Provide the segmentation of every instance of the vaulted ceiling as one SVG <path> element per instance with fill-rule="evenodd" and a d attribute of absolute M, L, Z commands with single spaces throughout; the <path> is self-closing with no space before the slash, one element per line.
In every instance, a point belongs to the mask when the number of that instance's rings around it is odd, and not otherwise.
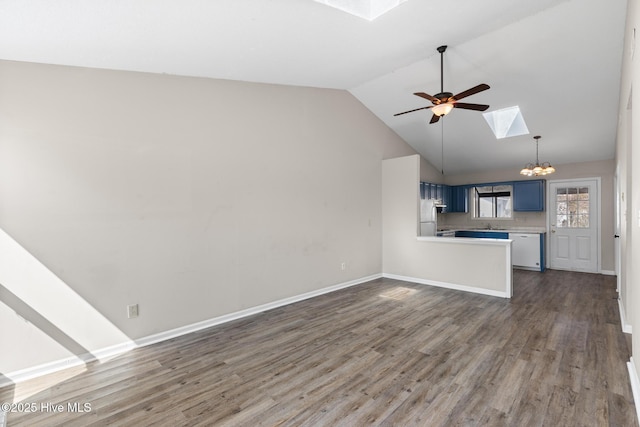
<path fill-rule="evenodd" d="M 558 164 L 614 158 L 626 5 L 626 0 L 458 0 L 452 1 L 410 0 L 371 22 L 309 0 L 0 0 L 0 59 L 169 74 L 348 90 L 379 118 L 445 174 L 520 167 L 536 158 L 532 135 L 540 134 L 540 159 Z M 440 57 L 435 48 L 441 45 L 449 45 L 444 57 L 444 90 L 456 93 L 483 82 L 492 87 L 464 101 L 490 104 L 489 111 L 519 105 L 531 134 L 497 140 L 479 112 L 456 109 L 437 124 L 428 124 L 431 114 L 428 109 L 396 117 L 392 114 L 429 105 L 427 100 L 412 95 L 413 91 L 434 94 L 440 91 Z"/>

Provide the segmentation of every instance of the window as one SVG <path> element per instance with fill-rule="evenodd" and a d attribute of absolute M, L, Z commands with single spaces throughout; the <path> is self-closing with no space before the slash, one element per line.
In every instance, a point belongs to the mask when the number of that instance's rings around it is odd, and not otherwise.
<path fill-rule="evenodd" d="M 512 218 L 512 185 L 497 185 L 495 186 L 473 187 L 474 201 L 474 218 L 481 218 L 485 219 L 498 218 Z"/>
<path fill-rule="evenodd" d="M 556 202 L 557 210 L 556 215 L 557 227 L 562 228 L 589 228 L 589 218 L 590 214 L 589 187 L 566 187 L 564 188 L 558 188 L 556 192 Z"/>

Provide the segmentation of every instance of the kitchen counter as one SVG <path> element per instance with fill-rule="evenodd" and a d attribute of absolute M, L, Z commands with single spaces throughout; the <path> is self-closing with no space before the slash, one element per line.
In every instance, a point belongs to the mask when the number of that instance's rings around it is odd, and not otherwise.
<path fill-rule="evenodd" d="M 450 240 L 471 241 L 478 240 L 488 242 L 497 242 L 502 241 L 512 243 L 512 261 L 514 267 L 544 272 L 545 268 L 545 244 L 546 230 L 542 227 L 521 227 L 489 228 L 485 227 L 481 228 L 461 228 L 443 227 L 436 235 L 435 239 Z"/>
<path fill-rule="evenodd" d="M 444 227 L 439 227 L 437 232 L 449 232 L 466 231 L 487 232 L 510 233 L 529 233 L 533 234 L 540 233 L 546 233 L 546 227 L 503 227 L 505 228 L 497 227 L 493 228 L 479 227 L 458 227 L 454 226 L 448 227 Z"/>
<path fill-rule="evenodd" d="M 492 238 L 476 238 L 421 236 L 416 236 L 416 253 L 403 254 L 397 258 L 402 260 L 402 273 L 389 274 L 385 272 L 385 277 L 459 290 L 506 298 L 512 298 L 512 240 Z M 460 259 L 464 259 L 466 268 L 458 268 Z M 396 250 L 388 256 L 398 256 Z"/>

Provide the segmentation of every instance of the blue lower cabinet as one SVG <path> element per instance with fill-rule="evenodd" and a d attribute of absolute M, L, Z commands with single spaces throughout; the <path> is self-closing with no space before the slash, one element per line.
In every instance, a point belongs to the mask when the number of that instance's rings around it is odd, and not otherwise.
<path fill-rule="evenodd" d="M 470 231 L 456 231 L 455 233 L 455 237 L 478 237 L 476 232 Z"/>
<path fill-rule="evenodd" d="M 509 239 L 509 233 L 505 232 L 483 231 L 478 231 L 462 230 L 460 231 L 456 231 L 455 237 L 483 238 L 502 239 Z"/>

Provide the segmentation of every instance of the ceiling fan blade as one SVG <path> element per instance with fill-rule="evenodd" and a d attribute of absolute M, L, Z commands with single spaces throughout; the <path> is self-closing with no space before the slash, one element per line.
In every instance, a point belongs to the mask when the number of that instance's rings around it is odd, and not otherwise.
<path fill-rule="evenodd" d="M 430 100 L 432 102 L 437 105 L 438 104 L 441 102 L 439 99 L 431 95 L 427 94 L 423 92 L 417 92 L 419 93 L 414 93 L 414 95 Z"/>
<path fill-rule="evenodd" d="M 488 85 L 483 83 L 453 96 L 453 100 L 459 100 L 482 91 L 489 89 L 491 87 Z"/>
<path fill-rule="evenodd" d="M 489 107 L 489 105 L 480 104 L 476 104 L 464 103 L 455 102 L 454 104 L 453 102 L 453 107 L 457 108 L 466 109 L 472 110 L 483 111 L 487 110 Z"/>
<path fill-rule="evenodd" d="M 431 119 L 429 123 L 432 124 L 438 122 L 440 118 L 440 116 L 434 114 Z"/>
<path fill-rule="evenodd" d="M 409 113 L 416 111 L 422 110 L 424 109 L 428 109 L 433 108 L 430 106 L 428 107 L 423 107 L 407 111 L 399 113 L 394 114 L 394 116 L 397 116 Z"/>

